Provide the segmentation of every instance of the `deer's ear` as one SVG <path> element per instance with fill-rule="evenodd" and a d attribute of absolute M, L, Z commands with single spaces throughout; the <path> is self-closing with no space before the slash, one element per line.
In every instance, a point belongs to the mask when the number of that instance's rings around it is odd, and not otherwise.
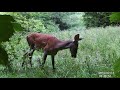
<path fill-rule="evenodd" d="M 76 36 L 75 34 L 74 41 L 79 41 L 80 40 L 79 35 L 78 33 Z"/>

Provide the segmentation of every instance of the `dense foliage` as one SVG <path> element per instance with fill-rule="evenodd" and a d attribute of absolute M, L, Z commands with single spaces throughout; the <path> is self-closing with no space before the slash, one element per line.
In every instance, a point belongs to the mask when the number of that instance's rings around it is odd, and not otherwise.
<path fill-rule="evenodd" d="M 110 25 L 114 25 L 118 24 L 120 19 L 119 16 L 119 12 L 112 12 L 114 13 L 110 12 L 83 12 L 85 13 L 81 12 L 9 12 L 11 13 L 6 13 L 13 16 L 16 21 L 22 25 L 26 31 L 30 31 L 47 32 L 59 31 L 66 30 L 77 30 L 84 29 L 84 27 L 105 27 Z"/>
<path fill-rule="evenodd" d="M 111 24 L 109 18 L 109 14 L 110 16 L 111 12 L 85 12 L 84 16 L 83 14 L 85 25 L 87 28 L 90 27 L 105 27 L 110 25 Z"/>
<path fill-rule="evenodd" d="M 22 28 L 23 26 L 25 30 L 30 32 L 30 31 L 34 32 L 32 31 L 39 32 L 50 32 L 57 31 L 68 30 L 77 29 L 81 28 L 80 29 L 84 27 L 83 25 L 83 21 L 81 17 L 83 15 L 82 11 L 81 13 L 67 12 L 16 12 L 18 13 L 14 12 L 16 13 L 11 13 L 11 14 L 15 19 L 16 21 L 22 25 Z"/>
<path fill-rule="evenodd" d="M 120 25 L 120 12 L 114 12 L 110 15 L 110 19 L 111 23 Z"/>
<path fill-rule="evenodd" d="M 9 61 L 13 68 L 13 73 L 9 73 L 3 72 L 5 71 L 0 71 L 0 77 L 55 77 L 89 77 L 93 77 L 91 78 L 98 77 L 120 77 L 120 48 L 119 50 L 120 42 L 120 27 L 118 26 L 111 27 L 110 25 L 119 25 L 120 17 L 119 12 L 84 12 L 86 13 L 80 12 L 8 12 L 6 13 L 4 12 L 5 15 L 1 15 L 4 16 L 6 15 L 11 17 L 12 15 L 13 20 L 6 18 L 0 18 L 0 45 L 0 64 L 6 65 L 9 67 L 7 64 Z M 23 57 L 23 56 L 27 50 L 28 52 L 29 47 L 26 40 L 26 36 L 30 33 L 32 33 L 33 32 L 39 32 L 51 34 L 55 36 L 60 39 L 65 40 L 73 39 L 74 35 L 79 33 L 81 37 L 85 38 L 81 41 L 80 42 L 77 57 L 78 58 L 74 59 L 70 56 L 70 54 L 69 50 L 67 50 L 59 51 L 55 58 L 55 64 L 57 68 L 55 72 L 52 72 L 51 58 L 48 56 L 44 69 L 41 69 L 41 67 L 39 67 L 39 63 L 37 61 L 40 57 L 40 61 L 42 61 L 43 52 L 39 51 L 35 51 L 32 59 L 33 65 L 33 67 L 29 67 L 29 59 Z M 26 59 L 26 64 L 24 68 L 21 67 L 21 62 Z M 2 70 L 3 66 L 0 66 L 0 69 Z M 92 27 L 90 28 L 88 30 L 88 27 Z"/>
<path fill-rule="evenodd" d="M 119 27 L 109 27 L 105 28 L 96 28 L 90 29 L 83 31 L 72 31 L 54 32 L 48 33 L 60 38 L 58 39 L 66 40 L 73 39 L 74 35 L 78 33 L 81 34 L 79 35 L 85 39 L 79 42 L 79 47 L 77 57 L 76 59 L 73 59 L 70 54 L 69 50 L 67 50 L 59 51 L 55 58 L 55 60 L 56 72 L 53 73 L 52 71 L 51 58 L 52 57 L 48 56 L 44 69 L 41 69 L 41 67 L 39 67 L 39 63 L 37 61 L 39 57 L 41 62 L 42 60 L 43 53 L 40 51 L 35 51 L 32 61 L 33 65 L 32 69 L 29 65 L 29 61 L 28 63 L 25 67 L 25 69 L 21 67 L 21 64 L 23 60 L 23 55 L 29 48 L 25 38 L 26 35 L 23 36 L 20 32 L 15 33 L 14 36 L 11 37 L 10 42 L 3 43 L 6 48 L 7 53 L 9 54 L 9 58 L 12 62 L 13 67 L 15 71 L 12 75 L 8 73 L 1 77 L 49 77 L 47 78 L 55 77 L 53 78 L 62 77 L 68 77 L 66 78 L 72 77 L 76 78 L 74 77 L 82 78 L 80 77 L 86 78 L 102 77 L 106 78 L 111 77 L 115 77 L 119 75 L 119 66 L 117 60 L 119 59 L 120 55 L 120 50 L 119 48 L 120 44 L 119 40 L 120 38 L 119 36 L 120 32 Z M 18 42 L 18 37 L 20 37 L 21 38 L 20 42 Z M 0 72 L 2 76 L 4 73 L 4 72 Z"/>
<path fill-rule="evenodd" d="M 15 23 L 13 17 L 9 15 L 0 15 L 0 64 L 7 66 L 9 70 L 11 70 L 10 61 L 8 59 L 8 55 L 6 51 L 4 49 L 1 44 L 2 42 L 9 41 L 9 38 L 13 35 L 14 31 L 21 30 L 22 29 L 18 23 Z"/>

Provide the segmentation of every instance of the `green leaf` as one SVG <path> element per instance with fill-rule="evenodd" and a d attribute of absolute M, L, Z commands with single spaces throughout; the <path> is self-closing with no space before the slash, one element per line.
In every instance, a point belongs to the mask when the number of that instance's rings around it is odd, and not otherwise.
<path fill-rule="evenodd" d="M 14 31 L 13 26 L 11 22 L 12 22 L 15 20 L 11 17 L 13 16 L 7 15 L 0 15 L 0 42 L 4 41 L 2 42 L 6 41 L 10 40 L 9 39 L 12 35 Z"/>
<path fill-rule="evenodd" d="M 110 17 L 110 22 L 120 22 L 120 12 L 115 12 L 111 14 Z"/>
<path fill-rule="evenodd" d="M 14 30 L 17 31 L 22 31 L 23 29 L 20 24 L 16 23 L 12 23 L 13 25 Z"/>
<path fill-rule="evenodd" d="M 9 71 L 12 71 L 12 69 L 10 65 L 10 61 L 8 59 L 8 55 L 6 51 L 0 46 L 0 64 L 5 65 L 7 67 Z"/>
<path fill-rule="evenodd" d="M 115 62 L 114 67 L 114 72 L 116 77 L 120 77 L 120 58 Z"/>
<path fill-rule="evenodd" d="M 1 47 L 0 48 L 0 64 L 2 64 L 7 65 L 8 63 L 8 56 L 5 50 Z"/>

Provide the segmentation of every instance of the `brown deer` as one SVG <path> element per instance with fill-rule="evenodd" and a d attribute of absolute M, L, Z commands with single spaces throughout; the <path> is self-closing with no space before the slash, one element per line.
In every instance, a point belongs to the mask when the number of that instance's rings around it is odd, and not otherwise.
<path fill-rule="evenodd" d="M 77 54 L 78 46 L 78 41 L 83 39 L 84 38 L 79 38 L 79 34 L 78 34 L 74 36 L 74 40 L 73 41 L 71 40 L 64 41 L 60 40 L 53 36 L 47 34 L 37 33 L 33 33 L 29 35 L 28 35 L 26 39 L 27 39 L 27 41 L 30 47 L 30 51 L 28 55 L 29 55 L 30 63 L 30 64 L 32 68 L 32 64 L 31 62 L 32 56 L 35 50 L 37 50 L 42 49 L 44 52 L 42 66 L 44 66 L 47 56 L 47 55 L 51 55 L 52 62 L 52 66 L 54 70 L 55 69 L 54 62 L 54 58 L 57 53 L 59 50 L 70 49 L 71 55 L 73 58 L 76 58 Z M 22 66 L 24 65 L 25 61 L 23 61 Z"/>

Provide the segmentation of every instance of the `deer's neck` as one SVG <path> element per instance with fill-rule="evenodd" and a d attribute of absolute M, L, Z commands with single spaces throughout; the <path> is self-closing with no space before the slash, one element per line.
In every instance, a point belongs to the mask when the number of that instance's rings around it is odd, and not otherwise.
<path fill-rule="evenodd" d="M 59 50 L 67 49 L 70 48 L 70 44 L 74 41 L 68 40 L 64 41 L 59 41 L 57 45 L 56 44 L 56 49 Z"/>

